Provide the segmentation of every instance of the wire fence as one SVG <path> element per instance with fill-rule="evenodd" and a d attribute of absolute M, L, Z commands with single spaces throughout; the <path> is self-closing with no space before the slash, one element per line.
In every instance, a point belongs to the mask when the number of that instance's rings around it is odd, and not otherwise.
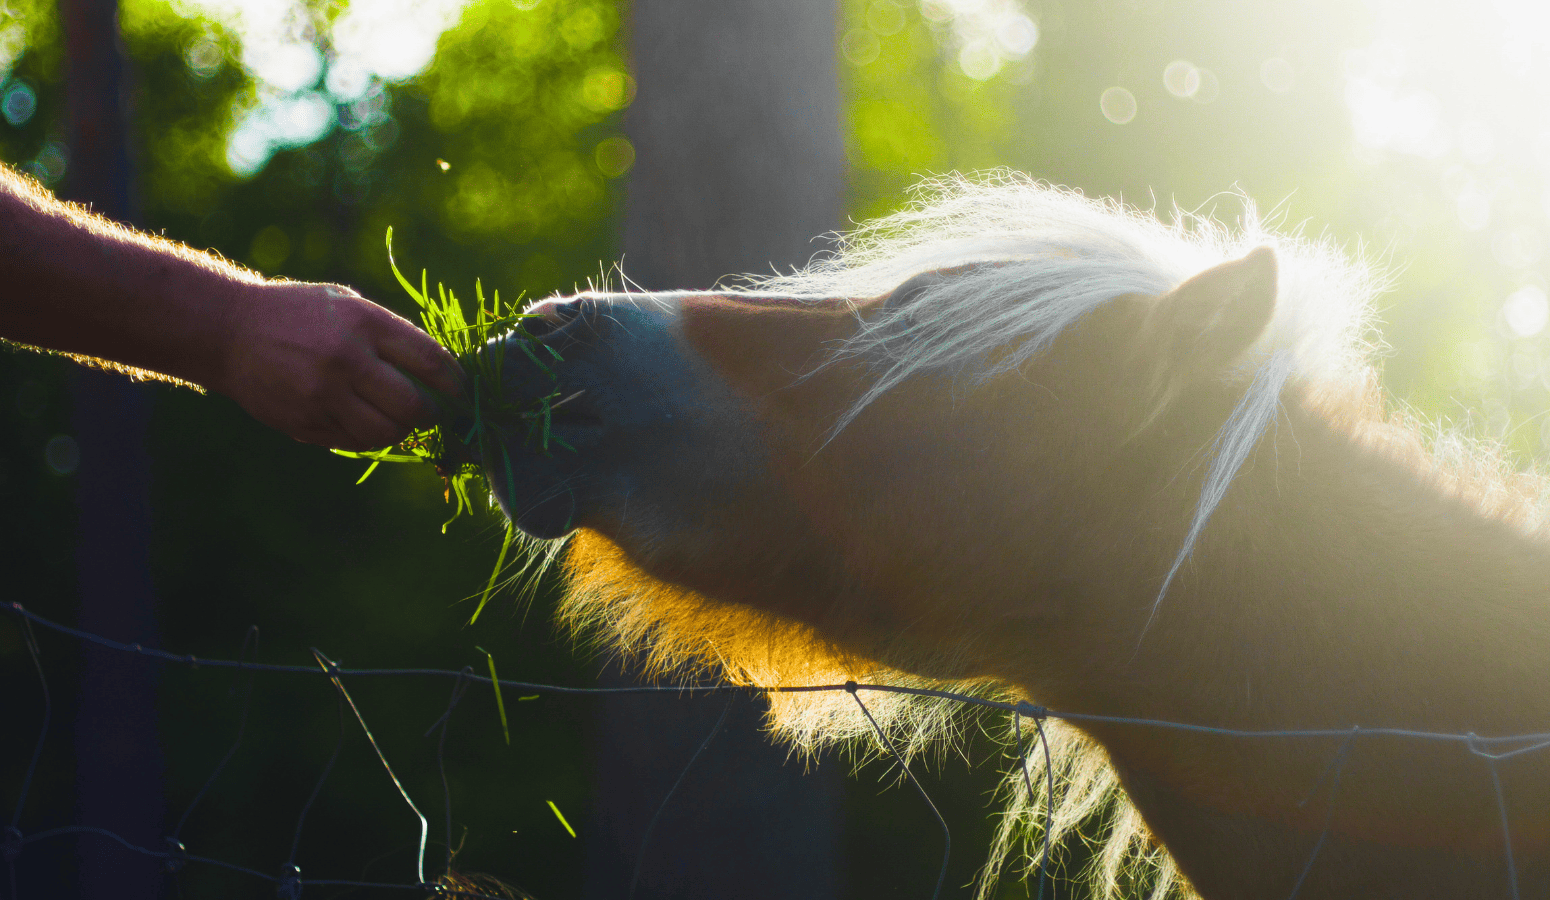
<path fill-rule="evenodd" d="M 9 822 L 0 838 L 0 856 L 7 869 L 10 900 L 20 900 L 16 879 L 17 863 L 30 846 L 73 835 L 97 835 L 114 841 L 130 851 L 157 860 L 172 874 L 192 864 L 221 868 L 272 884 L 281 900 L 299 900 L 306 886 L 372 888 L 481 900 L 534 900 L 528 893 L 503 885 L 510 894 L 488 894 L 453 874 L 452 804 L 445 762 L 446 733 L 452 714 L 469 689 L 479 684 L 541 695 L 671 694 L 701 697 L 847 691 L 871 724 L 883 747 L 920 795 L 942 830 L 943 859 L 932 897 L 942 896 L 951 852 L 950 827 L 922 783 L 861 698 L 864 693 L 893 693 L 940 698 L 1013 715 L 1022 783 L 1032 799 L 1035 789 L 1023 750 L 1023 717 L 1031 721 L 1044 756 L 1048 798 L 1055 798 L 1054 774 L 1044 722 L 1052 718 L 1080 725 L 1099 723 L 1255 740 L 1314 738 L 1341 740 L 1313 791 L 1329 783 L 1323 826 L 1288 898 L 1296 899 L 1328 839 L 1345 763 L 1357 738 L 1389 737 L 1460 745 L 1487 763 L 1500 822 L 1509 896 L 1519 899 L 1519 884 L 1504 790 L 1496 764 L 1550 748 L 1550 732 L 1503 736 L 1442 733 L 1400 728 L 1353 726 L 1335 729 L 1245 730 L 1143 718 L 1107 716 L 1055 710 L 1025 702 L 1007 702 L 934 689 L 850 682 L 815 686 L 755 686 L 723 685 L 579 687 L 544 684 L 479 675 L 471 668 L 345 668 L 314 647 L 315 667 L 256 662 L 256 629 L 249 629 L 237 659 L 212 659 L 121 642 L 54 622 L 14 602 L 0 606 L 16 618 L 35 669 L 43 702 L 43 717 Z M 236 736 L 177 821 L 162 849 L 139 846 L 108 829 L 81 823 L 25 833 L 19 827 L 50 727 L 54 707 L 33 626 L 116 651 L 179 665 L 247 673 Z M 287 861 L 276 874 L 189 852 L 182 838 L 185 825 L 242 745 L 251 705 L 253 680 L 257 673 L 297 673 L 325 677 L 337 693 L 341 729 L 335 747 L 298 815 Z M 392 882 L 303 878 L 296 861 L 304 826 L 338 759 L 351 718 L 357 723 L 401 799 L 419 821 L 414 882 Z M 382 750 L 345 683 L 345 678 L 445 678 L 453 682 L 445 708 L 424 736 L 439 732 L 435 761 L 441 779 L 447 852 L 442 875 L 426 878 L 430 820 L 412 798 Z M 724 726 L 733 704 L 728 704 L 659 804 L 643 838 L 642 858 L 658 820 L 688 773 Z M 1035 858 L 1041 900 L 1049 877 L 1048 827 Z M 633 898 L 640 873 L 638 860 L 629 892 Z"/>

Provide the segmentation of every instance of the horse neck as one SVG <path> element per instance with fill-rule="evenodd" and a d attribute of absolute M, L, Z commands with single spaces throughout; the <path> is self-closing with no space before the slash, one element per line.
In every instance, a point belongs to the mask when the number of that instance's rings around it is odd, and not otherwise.
<path fill-rule="evenodd" d="M 1489 479 L 1466 480 L 1434 462 L 1409 431 L 1336 413 L 1310 389 L 1289 387 L 1280 419 L 1248 460 L 1124 665 L 1116 671 L 1116 696 L 1134 697 L 1139 683 L 1147 703 L 1194 721 L 1229 718 L 1237 725 L 1269 728 L 1380 725 L 1479 733 L 1539 730 L 1550 720 L 1549 698 L 1550 690 L 1550 544 L 1519 521 L 1523 507 L 1506 486 Z M 1186 522 L 1200 479 L 1175 478 L 1134 515 L 1152 519 L 1153 553 L 1140 555 L 1140 598 L 1156 583 L 1158 565 L 1183 543 L 1175 528 L 1155 528 L 1156 521 Z"/>
<path fill-rule="evenodd" d="M 1065 636 L 1097 633 L 1103 617 L 1135 627 L 1105 669 L 1088 664 L 1085 682 L 1064 684 L 1052 707 L 1248 730 L 1399 728 L 1458 735 L 1508 735 L 1550 731 L 1550 552 L 1543 537 L 1516 520 L 1525 508 L 1500 481 L 1463 479 L 1432 460 L 1408 431 L 1334 414 L 1309 391 L 1293 388 L 1283 398 L 1283 414 L 1240 472 L 1142 638 L 1134 640 L 1187 525 L 1200 478 L 1154 479 L 1151 497 L 1117 518 L 1133 529 L 1131 565 L 1108 563 L 1103 584 L 1114 592 L 1065 630 Z M 1143 816 L 1206 896 L 1253 896 L 1242 884 L 1259 878 L 1265 894 L 1286 893 L 1325 826 L 1340 864 L 1324 864 L 1318 877 L 1330 886 L 1309 896 L 1348 896 L 1373 877 L 1414 887 L 1410 895 L 1430 895 L 1436 875 L 1419 862 L 1453 865 L 1453 853 L 1476 853 L 1481 866 L 1501 844 L 1489 767 L 1458 743 L 1398 739 L 1240 738 L 1122 724 L 1082 724 L 1104 747 Z M 1521 862 L 1550 859 L 1550 831 L 1541 824 L 1550 799 L 1545 755 L 1519 757 L 1499 769 Z M 1340 801 L 1330 812 L 1306 800 L 1343 756 Z M 1218 892 L 1205 888 L 1225 858 L 1246 865 Z M 1073 645 L 1067 664 L 1084 651 Z"/>

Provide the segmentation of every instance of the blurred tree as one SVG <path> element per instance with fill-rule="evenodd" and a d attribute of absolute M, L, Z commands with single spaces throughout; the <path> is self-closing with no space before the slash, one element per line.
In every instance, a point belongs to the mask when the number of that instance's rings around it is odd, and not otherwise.
<path fill-rule="evenodd" d="M 648 290 L 711 288 L 721 276 L 803 265 L 818 248 L 812 238 L 841 225 L 846 173 L 834 48 L 835 4 L 808 0 L 640 0 L 632 8 L 633 64 L 641 90 L 625 122 L 636 154 L 624 219 L 624 269 L 632 282 Z M 669 698 L 623 697 L 602 702 L 593 752 L 596 783 L 585 897 L 694 898 L 838 897 L 841 781 L 833 765 L 810 771 L 760 734 L 761 703 L 736 702 L 727 724 L 668 800 L 682 768 L 721 715 L 720 703 L 686 703 Z"/>
<path fill-rule="evenodd" d="M 76 620 L 81 627 L 119 641 L 157 646 L 156 604 L 150 569 L 149 460 L 145 451 L 151 398 L 149 389 L 107 372 L 82 369 L 72 375 L 77 521 L 75 555 L 80 604 Z M 115 832 L 134 845 L 156 847 L 162 838 L 164 798 L 154 670 L 142 661 L 94 645 L 81 647 L 81 687 L 75 715 L 76 811 L 81 823 Z M 59 10 L 66 49 L 67 146 L 73 164 L 61 193 L 115 219 L 133 224 L 138 222 L 122 98 L 126 94 L 123 63 L 118 44 L 116 0 L 61 0 Z M 152 900 L 161 894 L 161 865 L 98 834 L 81 836 L 77 848 L 79 891 L 84 899 L 113 894 L 131 900 Z"/>

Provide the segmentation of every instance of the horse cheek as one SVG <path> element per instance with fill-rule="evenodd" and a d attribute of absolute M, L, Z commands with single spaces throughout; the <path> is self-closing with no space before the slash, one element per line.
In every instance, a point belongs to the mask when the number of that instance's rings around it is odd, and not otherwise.
<path fill-rule="evenodd" d="M 754 398 L 786 390 L 821 368 L 828 360 L 831 347 L 854 333 L 857 320 L 847 304 L 837 300 L 812 305 L 790 300 L 760 300 L 712 295 L 684 299 L 679 314 L 679 326 L 688 349 L 730 385 Z"/>

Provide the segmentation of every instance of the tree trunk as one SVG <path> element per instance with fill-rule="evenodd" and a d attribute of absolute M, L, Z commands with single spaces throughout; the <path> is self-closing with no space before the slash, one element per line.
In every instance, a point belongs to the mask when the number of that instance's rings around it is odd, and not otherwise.
<path fill-rule="evenodd" d="M 76 491 L 78 522 L 76 551 L 80 628 L 121 641 L 153 645 L 158 637 L 149 564 L 149 464 L 145 441 L 150 405 L 149 390 L 118 375 L 84 369 L 74 373 L 72 422 L 79 451 Z M 77 822 L 113 831 L 129 843 L 154 850 L 163 850 L 163 763 L 157 729 L 155 670 L 149 660 L 83 643 L 81 690 L 75 722 Z M 118 45 L 116 0 L 60 0 L 59 11 L 66 38 L 71 168 L 65 195 L 117 220 L 134 223 L 124 104 L 123 60 Z M 83 899 L 152 900 L 162 895 L 162 870 L 157 860 L 132 852 L 104 836 L 82 835 L 77 849 L 79 894 Z"/>
<path fill-rule="evenodd" d="M 624 226 L 624 271 L 645 289 L 709 288 L 722 276 L 803 265 L 820 246 L 813 239 L 842 225 L 845 183 L 835 42 L 838 12 L 835 0 L 640 0 L 633 5 L 633 49 L 638 95 L 626 118 L 626 131 L 636 150 Z M 723 698 L 685 699 L 671 696 L 604 700 L 597 723 L 594 823 L 589 832 L 587 898 L 626 898 L 640 866 L 633 897 L 687 900 L 830 898 L 840 896 L 842 773 L 833 761 L 814 772 L 771 743 L 759 730 L 764 703 L 741 700 L 664 807 L 663 800 L 726 706 Z M 643 836 L 660 807 L 661 813 L 644 848 Z"/>

